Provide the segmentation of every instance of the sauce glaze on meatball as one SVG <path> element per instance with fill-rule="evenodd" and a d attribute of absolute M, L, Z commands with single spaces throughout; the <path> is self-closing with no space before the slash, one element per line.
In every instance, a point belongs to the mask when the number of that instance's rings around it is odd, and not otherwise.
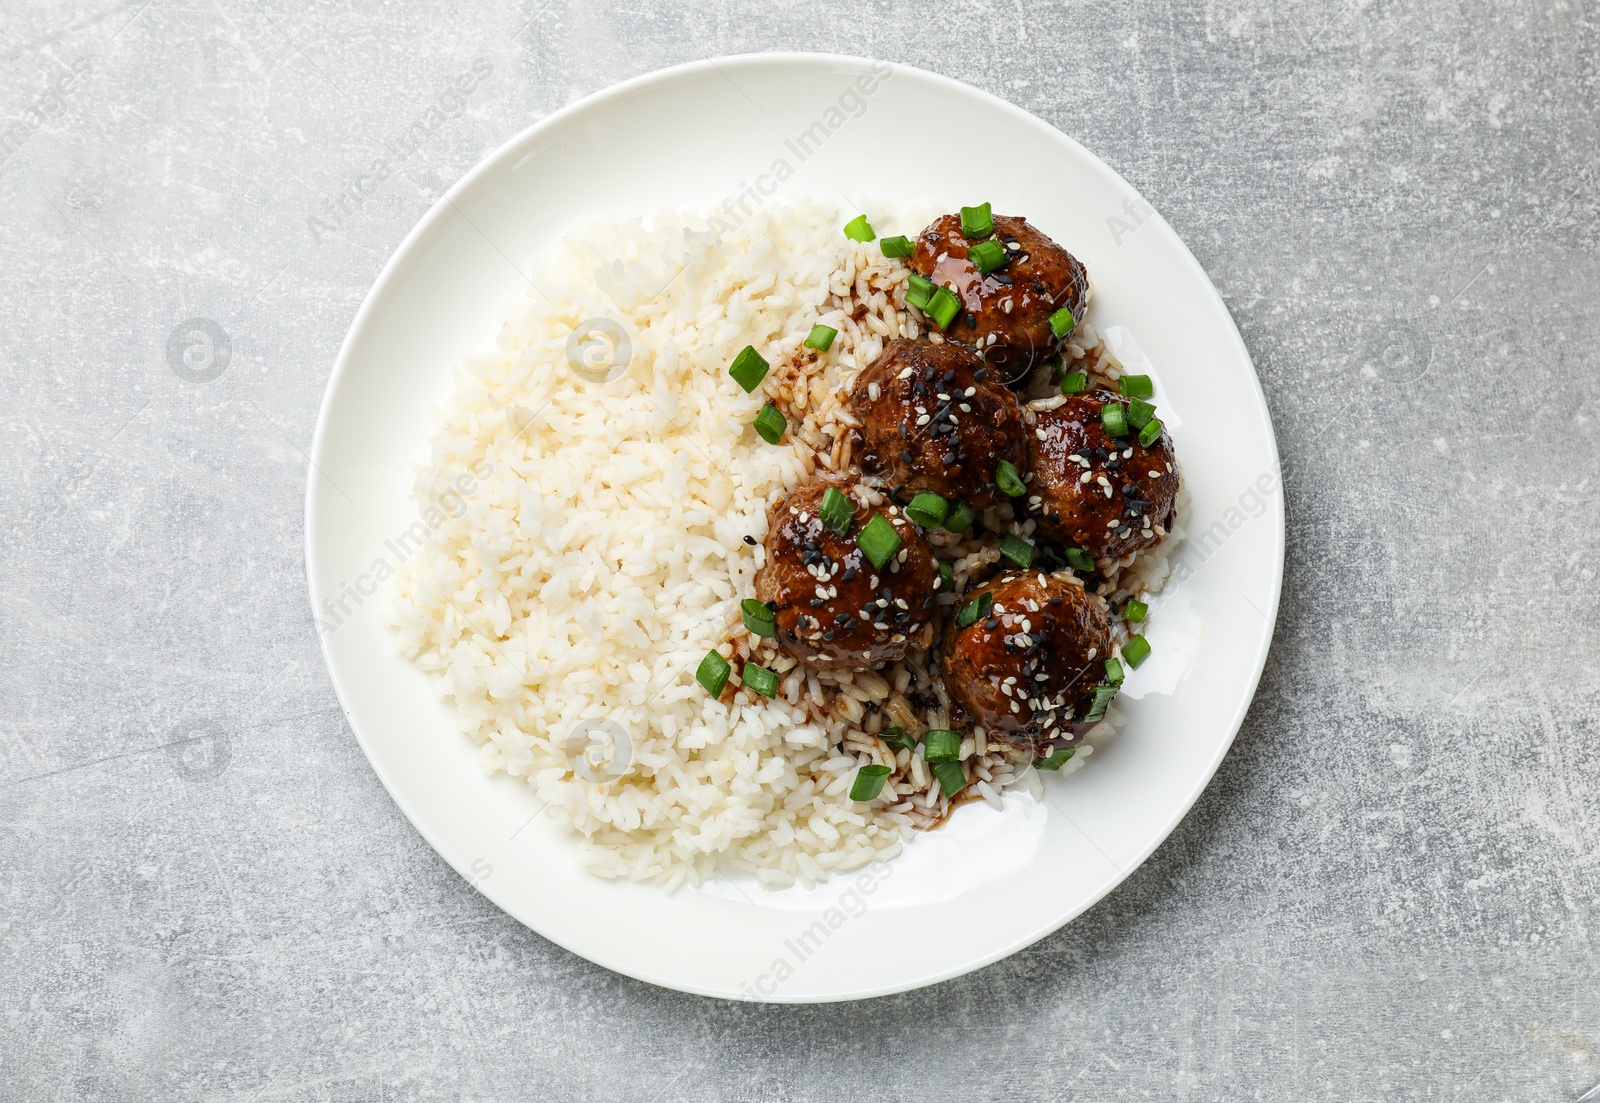
<path fill-rule="evenodd" d="M 981 511 L 1002 497 L 995 484 L 997 466 L 1004 459 L 1024 471 L 1028 457 L 1018 401 L 970 348 L 952 343 L 939 345 L 896 339 L 854 380 L 848 407 L 859 422 L 865 450 L 859 457 L 864 469 L 881 473 L 891 486 L 902 486 L 908 494 L 927 490 Z"/>
<path fill-rule="evenodd" d="M 756 578 L 757 598 L 775 606 L 778 644 L 806 664 L 819 668 L 866 669 L 904 657 L 913 640 L 926 647 L 939 572 L 932 550 L 911 521 L 893 504 L 867 508 L 849 485 L 820 481 L 801 485 L 770 508 L 765 561 Z M 902 547 L 880 572 L 857 545 L 856 537 L 875 514 L 883 516 L 901 537 Z M 825 493 L 832 486 L 855 502 L 851 528 L 843 537 L 823 523 L 818 513 Z"/>
<path fill-rule="evenodd" d="M 968 250 L 981 241 L 964 236 L 959 214 L 941 216 L 920 234 L 909 267 L 939 286 L 948 286 L 961 301 L 963 311 L 943 336 L 976 348 L 1010 385 L 1025 382 L 1035 366 L 1063 346 L 1064 340 L 1055 337 L 1049 317 L 1064 306 L 1071 309 L 1074 319 L 1082 320 L 1090 291 L 1086 267 L 1062 247 L 1018 216 L 993 216 L 994 238 L 1006 247 L 1008 262 L 984 276 L 968 258 Z"/>
<path fill-rule="evenodd" d="M 1121 438 L 1110 437 L 1101 420 L 1106 403 L 1127 403 L 1112 391 L 1098 390 L 1070 397 L 1055 409 L 1035 412 L 1034 432 L 1027 435 L 1032 475 L 1028 493 L 1037 498 L 1037 527 L 1054 542 L 1082 547 L 1096 558 L 1115 558 L 1156 545 L 1170 527 L 1179 481 L 1171 440 L 1165 431 L 1148 447 L 1139 444 L 1136 430 Z"/>
<path fill-rule="evenodd" d="M 969 590 L 969 600 L 987 591 L 994 601 L 986 616 L 963 628 L 948 624 L 939 656 L 947 690 L 974 723 L 1003 738 L 1041 748 L 1052 741 L 1073 741 L 1080 735 L 1073 728 L 1092 708 L 1095 686 L 1103 680 L 1105 660 L 1112 655 L 1112 636 L 1105 602 L 1084 590 L 1081 583 L 1070 574 L 1022 571 L 1005 573 L 986 585 Z"/>

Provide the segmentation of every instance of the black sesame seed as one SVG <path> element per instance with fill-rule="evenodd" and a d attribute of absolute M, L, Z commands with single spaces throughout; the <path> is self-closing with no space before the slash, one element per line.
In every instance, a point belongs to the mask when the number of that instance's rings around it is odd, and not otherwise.
<path fill-rule="evenodd" d="M 786 635 L 790 642 L 797 642 L 797 636 L 796 632 L 792 630 L 787 630 Z"/>
<path fill-rule="evenodd" d="M 913 453 L 908 450 L 902 450 L 899 454 L 901 460 L 906 463 L 911 463 L 914 459 Z"/>
<path fill-rule="evenodd" d="M 745 535 L 743 539 L 746 544 L 753 546 L 757 545 L 757 541 L 750 535 Z"/>
<path fill-rule="evenodd" d="M 830 629 L 822 634 L 823 640 L 832 641 L 835 637 L 835 632 Z"/>
<path fill-rule="evenodd" d="M 985 621 L 984 626 L 986 629 L 992 631 L 998 629 L 1000 625 L 999 619 L 995 618 L 991 618 Z"/>
<path fill-rule="evenodd" d="M 957 454 L 953 451 L 944 454 L 941 458 L 941 462 L 946 466 L 950 466 L 956 463 Z"/>
<path fill-rule="evenodd" d="M 846 582 L 853 581 L 857 576 L 857 572 L 855 567 L 851 566 L 846 568 L 841 576 L 841 580 Z"/>
<path fill-rule="evenodd" d="M 987 367 L 980 367 L 974 371 L 974 379 L 978 382 L 984 381 L 987 373 Z"/>

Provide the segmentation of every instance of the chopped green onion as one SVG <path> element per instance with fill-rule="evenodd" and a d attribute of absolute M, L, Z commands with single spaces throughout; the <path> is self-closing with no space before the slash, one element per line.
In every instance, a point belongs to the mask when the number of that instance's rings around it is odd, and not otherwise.
<path fill-rule="evenodd" d="M 1079 371 L 1067 374 L 1062 377 L 1060 389 L 1063 395 L 1070 395 L 1083 392 L 1087 386 L 1087 376 L 1085 372 Z"/>
<path fill-rule="evenodd" d="M 902 258 L 911 256 L 914 251 L 914 246 L 903 234 L 891 237 L 884 237 L 880 242 L 883 255 L 890 258 Z"/>
<path fill-rule="evenodd" d="M 875 514 L 856 537 L 856 543 L 876 568 L 881 569 L 890 561 L 901 547 L 903 540 L 893 525 L 880 514 Z"/>
<path fill-rule="evenodd" d="M 908 305 L 926 311 L 936 289 L 932 281 L 914 272 L 909 275 L 905 300 Z"/>
<path fill-rule="evenodd" d="M 914 751 L 917 744 L 915 739 L 904 729 L 897 726 L 892 726 L 882 730 L 878 736 L 885 744 L 896 750 Z"/>
<path fill-rule="evenodd" d="M 731 666 L 716 650 L 710 650 L 705 656 L 697 668 L 696 679 L 713 698 L 719 698 L 731 674 Z"/>
<path fill-rule="evenodd" d="M 779 683 L 778 675 L 771 671 L 754 663 L 745 662 L 742 677 L 743 683 L 746 687 L 763 696 L 775 699 Z"/>
<path fill-rule="evenodd" d="M 753 424 L 758 434 L 770 444 L 776 445 L 781 442 L 787 425 L 784 415 L 772 404 L 768 403 L 763 406 L 755 418 Z"/>
<path fill-rule="evenodd" d="M 943 592 L 950 592 L 954 586 L 953 569 L 948 561 L 940 560 L 938 565 L 940 576 L 939 583 L 936 588 Z"/>
<path fill-rule="evenodd" d="M 1132 668 L 1138 668 L 1148 657 L 1153 649 L 1143 635 L 1133 635 L 1121 648 L 1122 657 Z"/>
<path fill-rule="evenodd" d="M 998 240 L 990 239 L 970 247 L 968 251 L 968 259 L 981 274 L 987 274 L 1004 266 L 1009 258 L 1006 248 Z"/>
<path fill-rule="evenodd" d="M 992 604 L 992 593 L 986 592 L 979 595 L 964 606 L 959 613 L 956 621 L 957 627 L 962 628 L 968 627 L 987 614 Z"/>
<path fill-rule="evenodd" d="M 844 234 L 852 240 L 860 242 L 868 242 L 874 240 L 876 234 L 863 213 L 852 220 L 844 226 Z"/>
<path fill-rule="evenodd" d="M 957 502 L 945 520 L 944 527 L 947 531 L 958 533 L 966 530 L 972 523 L 975 518 L 975 512 L 965 502 Z"/>
<path fill-rule="evenodd" d="M 775 614 L 773 610 L 767 603 L 754 599 L 743 599 L 740 604 L 742 622 L 748 631 L 755 635 L 772 639 L 777 633 Z"/>
<path fill-rule="evenodd" d="M 1104 719 L 1111 703 L 1118 693 L 1118 687 L 1114 685 L 1101 685 L 1094 688 L 1090 709 L 1083 718 L 1084 723 L 1096 723 Z"/>
<path fill-rule="evenodd" d="M 1126 621 L 1133 623 L 1139 623 L 1143 621 L 1148 611 L 1147 604 L 1137 599 L 1130 599 L 1123 608 L 1123 616 Z"/>
<path fill-rule="evenodd" d="M 1065 339 L 1075 329 L 1076 323 L 1075 317 L 1069 307 L 1062 307 L 1051 315 L 1049 320 L 1052 332 L 1057 339 Z"/>
<path fill-rule="evenodd" d="M 938 780 L 946 797 L 952 798 L 966 787 L 967 782 L 959 762 L 939 762 L 929 765 L 932 771 Z"/>
<path fill-rule="evenodd" d="M 1147 399 L 1153 396 L 1153 385 L 1150 375 L 1123 375 L 1119 381 L 1119 391 L 1124 396 L 1134 398 Z"/>
<path fill-rule="evenodd" d="M 769 363 L 753 347 L 747 345 L 734 359 L 729 368 L 729 373 L 747 393 L 753 392 L 761 383 L 768 371 Z"/>
<path fill-rule="evenodd" d="M 1110 658 L 1105 661 L 1105 678 L 1106 682 L 1114 685 L 1123 682 L 1125 677 L 1125 671 L 1121 662 L 1115 658 Z"/>
<path fill-rule="evenodd" d="M 804 346 L 821 351 L 827 351 L 837 335 L 837 329 L 818 324 L 813 326 L 807 337 L 803 342 Z"/>
<path fill-rule="evenodd" d="M 990 202 L 986 202 L 976 207 L 961 207 L 960 218 L 963 235 L 969 238 L 988 238 L 994 231 Z"/>
<path fill-rule="evenodd" d="M 1096 566 L 1093 558 L 1086 550 L 1079 548 L 1067 548 L 1064 552 L 1065 557 L 1070 565 L 1076 570 L 1085 572 L 1094 571 Z"/>
<path fill-rule="evenodd" d="M 1035 758 L 1033 764 L 1036 769 L 1054 771 L 1058 770 L 1075 755 L 1076 747 L 1064 747 L 1057 749 L 1047 757 Z"/>
<path fill-rule="evenodd" d="M 833 487 L 828 487 L 825 491 L 818 509 L 818 516 L 825 526 L 841 536 L 849 535 L 855 509 L 855 502 L 851 498 Z"/>
<path fill-rule="evenodd" d="M 947 330 L 960 312 L 961 308 L 960 300 L 946 287 L 937 287 L 930 299 L 926 311 L 942 330 Z"/>
<path fill-rule="evenodd" d="M 1109 436 L 1117 438 L 1126 436 L 1129 430 L 1127 420 L 1127 413 L 1125 407 L 1119 402 L 1106 402 L 1102 408 L 1101 419 L 1103 428 Z"/>
<path fill-rule="evenodd" d="M 1033 561 L 1035 549 L 1033 544 L 1019 536 L 1007 533 L 1003 539 L 999 549 L 1000 555 L 1014 563 L 1018 568 L 1025 569 L 1029 567 Z"/>
<path fill-rule="evenodd" d="M 1148 448 L 1156 442 L 1161 435 L 1163 427 L 1162 422 L 1158 419 L 1153 419 L 1140 430 L 1138 440 L 1143 447 Z"/>
<path fill-rule="evenodd" d="M 923 742 L 925 758 L 930 763 L 945 761 L 958 761 L 961 742 L 961 736 L 959 732 L 947 729 L 929 729 L 925 734 Z"/>
<path fill-rule="evenodd" d="M 919 492 L 905 508 L 906 515 L 914 522 L 927 528 L 937 528 L 944 522 L 950 507 L 948 501 L 939 495 L 931 492 Z"/>
<path fill-rule="evenodd" d="M 1001 460 L 997 466 L 995 481 L 998 488 L 1009 497 L 1020 497 L 1026 492 L 1026 487 L 1017 468 L 1010 461 Z"/>
<path fill-rule="evenodd" d="M 850 800 L 862 802 L 873 800 L 878 797 L 882 791 L 890 771 L 888 767 L 880 764 L 870 764 L 860 768 L 850 791 Z"/>
<path fill-rule="evenodd" d="M 1134 398 L 1127 404 L 1127 420 L 1132 428 L 1141 430 L 1154 418 L 1155 406 L 1144 399 Z"/>

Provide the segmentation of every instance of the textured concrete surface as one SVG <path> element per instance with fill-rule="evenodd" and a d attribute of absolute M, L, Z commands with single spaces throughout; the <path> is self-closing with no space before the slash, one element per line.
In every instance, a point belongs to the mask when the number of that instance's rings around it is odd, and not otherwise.
<path fill-rule="evenodd" d="M 1600 986 L 1596 977 L 1600 620 L 1594 580 L 1600 332 L 1596 7 L 1429 0 L 902 4 L 342 3 L 81 1 L 8 7 L 0 26 L 0 310 L 4 698 L 0 698 L 0 1098 L 111 1100 L 911 1099 L 1572 1101 L 1600 1080 Z M 941 71 L 1007 97 L 1075 135 L 1127 176 L 1185 236 L 1228 300 L 1261 371 L 1286 462 L 1290 553 L 1281 623 L 1261 691 L 1235 750 L 1194 812 L 1146 866 L 1089 915 L 1031 950 L 958 983 L 867 1004 L 796 1009 L 720 1003 L 651 989 L 575 959 L 497 912 L 438 859 L 391 804 L 348 732 L 322 668 L 304 590 L 301 515 L 306 449 L 337 344 L 382 262 L 447 183 L 531 119 L 622 78 L 708 54 L 799 47 L 866 53 Z M 191 317 L 215 323 L 221 371 L 168 355 L 169 334 Z M 398 168 L 350 211 L 334 204 L 388 144 Z M 442 94 L 480 60 L 491 69 L 458 104 Z"/>

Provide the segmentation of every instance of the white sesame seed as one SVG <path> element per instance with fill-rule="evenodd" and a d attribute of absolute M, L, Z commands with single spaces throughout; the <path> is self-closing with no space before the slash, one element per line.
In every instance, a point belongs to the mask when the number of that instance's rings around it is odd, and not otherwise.
<path fill-rule="evenodd" d="M 1042 428 L 1036 428 L 1035 432 L 1038 439 L 1042 441 L 1047 440 L 1048 436 L 1046 430 Z"/>
<path fill-rule="evenodd" d="M 1092 477 L 1092 472 L 1086 470 L 1081 476 L 1079 480 L 1081 484 L 1086 484 L 1090 482 Z"/>
<path fill-rule="evenodd" d="M 1087 654 L 1087 658 L 1091 660 L 1096 659 L 1098 652 L 1098 648 L 1091 648 Z"/>
<path fill-rule="evenodd" d="M 959 408 L 962 412 L 967 413 L 971 413 L 971 406 L 966 403 L 959 404 Z"/>
<path fill-rule="evenodd" d="M 879 383 L 873 382 L 869 384 L 868 390 L 869 398 L 873 401 L 877 401 L 881 396 L 881 389 Z"/>
<path fill-rule="evenodd" d="M 976 393 L 976 387 L 968 387 L 964 392 L 964 397 L 974 397 Z"/>
<path fill-rule="evenodd" d="M 936 399 L 941 402 L 947 402 L 951 401 L 951 397 L 949 394 L 940 392 L 941 393 L 936 393 Z"/>
<path fill-rule="evenodd" d="M 927 425 L 931 419 L 927 414 L 923 414 L 918 417 L 915 424 L 919 427 Z"/>
<path fill-rule="evenodd" d="M 905 380 L 912 374 L 913 368 L 909 366 L 900 371 L 897 376 L 897 380 Z"/>

